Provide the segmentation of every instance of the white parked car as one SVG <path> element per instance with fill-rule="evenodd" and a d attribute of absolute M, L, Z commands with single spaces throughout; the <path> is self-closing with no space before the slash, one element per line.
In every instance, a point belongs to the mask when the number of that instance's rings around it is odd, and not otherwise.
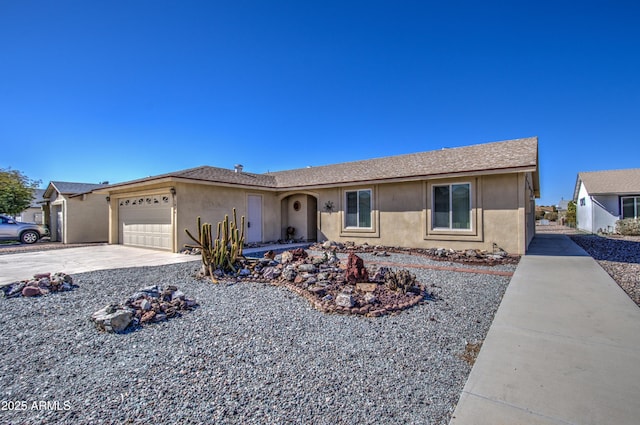
<path fill-rule="evenodd" d="M 18 222 L 11 218 L 6 216 L 0 215 L 0 240 L 9 241 L 19 241 L 25 244 L 32 244 L 43 238 L 41 237 L 49 236 L 49 231 L 46 226 L 30 223 L 26 223 Z"/>

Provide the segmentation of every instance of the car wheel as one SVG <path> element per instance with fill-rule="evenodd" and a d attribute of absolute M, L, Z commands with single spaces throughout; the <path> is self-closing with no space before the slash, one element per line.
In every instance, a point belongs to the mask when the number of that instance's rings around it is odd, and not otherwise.
<path fill-rule="evenodd" d="M 40 237 L 38 233 L 34 231 L 26 231 L 22 233 L 20 238 L 22 243 L 28 244 L 32 244 L 38 241 Z"/>

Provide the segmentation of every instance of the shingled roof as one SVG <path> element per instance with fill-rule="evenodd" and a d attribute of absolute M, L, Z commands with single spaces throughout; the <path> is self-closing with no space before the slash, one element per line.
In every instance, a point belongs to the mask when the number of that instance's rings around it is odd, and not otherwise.
<path fill-rule="evenodd" d="M 519 170 L 537 171 L 537 137 L 482 144 L 465 147 L 453 148 L 351 162 L 271 173 L 276 179 L 279 188 L 312 186 L 412 178 L 432 177 L 446 175 L 478 173 L 490 171 Z"/>
<path fill-rule="evenodd" d="M 54 189 L 60 193 L 66 195 L 78 195 L 86 193 L 89 193 L 94 190 L 100 188 L 107 186 L 107 184 L 101 184 L 83 183 L 73 182 L 51 181 L 48 187 L 44 192 L 43 197 L 48 198 L 51 196 Z"/>
<path fill-rule="evenodd" d="M 621 195 L 630 194 L 640 194 L 640 168 L 631 169 L 611 170 L 589 172 L 579 172 L 574 191 L 574 201 L 577 200 L 580 182 L 582 182 L 590 195 L 615 194 Z"/>
<path fill-rule="evenodd" d="M 258 174 L 243 172 L 237 172 L 233 170 L 207 166 L 201 166 L 193 168 L 163 174 L 110 185 L 107 189 L 138 184 L 152 181 L 156 181 L 166 179 L 185 179 L 210 183 L 217 183 L 266 188 L 275 188 L 277 184 L 274 177 L 266 174 Z"/>
<path fill-rule="evenodd" d="M 260 174 L 256 174 L 208 166 L 203 166 L 111 185 L 107 189 L 165 179 L 185 179 L 196 181 L 254 187 L 289 190 L 299 188 L 319 187 L 340 184 L 356 184 L 360 182 L 383 181 L 455 175 L 479 174 L 489 172 L 505 172 L 528 171 L 535 173 L 535 191 L 539 190 L 537 171 L 538 154 L 536 137 L 532 137 L 470 146 L 379 158 Z"/>

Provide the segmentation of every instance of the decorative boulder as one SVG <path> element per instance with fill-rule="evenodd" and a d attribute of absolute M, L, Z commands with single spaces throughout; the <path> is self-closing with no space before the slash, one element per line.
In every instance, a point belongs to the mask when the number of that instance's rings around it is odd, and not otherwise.
<path fill-rule="evenodd" d="M 346 281 L 352 284 L 359 282 L 368 282 L 369 278 L 368 273 L 364 265 L 363 259 L 359 257 L 352 252 L 350 252 L 348 256 L 346 274 Z"/>
<path fill-rule="evenodd" d="M 108 305 L 92 314 L 91 319 L 99 329 L 109 332 L 118 333 L 123 331 L 128 327 L 131 322 L 133 317 L 133 313 L 131 310 L 119 308 L 117 305 Z"/>
<path fill-rule="evenodd" d="M 22 290 L 22 296 L 27 297 L 32 297 L 42 295 L 42 293 L 39 287 L 33 286 L 25 286 Z"/>

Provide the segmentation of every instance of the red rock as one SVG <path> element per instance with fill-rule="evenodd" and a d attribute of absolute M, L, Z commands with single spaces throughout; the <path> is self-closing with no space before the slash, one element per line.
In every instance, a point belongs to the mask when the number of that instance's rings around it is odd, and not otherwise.
<path fill-rule="evenodd" d="M 151 321 L 155 317 L 156 313 L 156 312 L 152 310 L 143 314 L 141 319 L 141 323 L 145 323 Z"/>
<path fill-rule="evenodd" d="M 352 252 L 350 252 L 347 260 L 346 279 L 349 283 L 368 282 L 369 278 L 368 273 L 364 265 L 363 259 L 359 257 Z"/>
<path fill-rule="evenodd" d="M 38 296 L 42 294 L 40 288 L 33 286 L 25 286 L 22 291 L 22 295 L 25 297 L 29 297 Z"/>
<path fill-rule="evenodd" d="M 291 251 L 293 259 L 291 259 L 295 262 L 296 261 L 302 260 L 307 258 L 308 256 L 307 252 L 302 248 L 298 248 Z"/>

